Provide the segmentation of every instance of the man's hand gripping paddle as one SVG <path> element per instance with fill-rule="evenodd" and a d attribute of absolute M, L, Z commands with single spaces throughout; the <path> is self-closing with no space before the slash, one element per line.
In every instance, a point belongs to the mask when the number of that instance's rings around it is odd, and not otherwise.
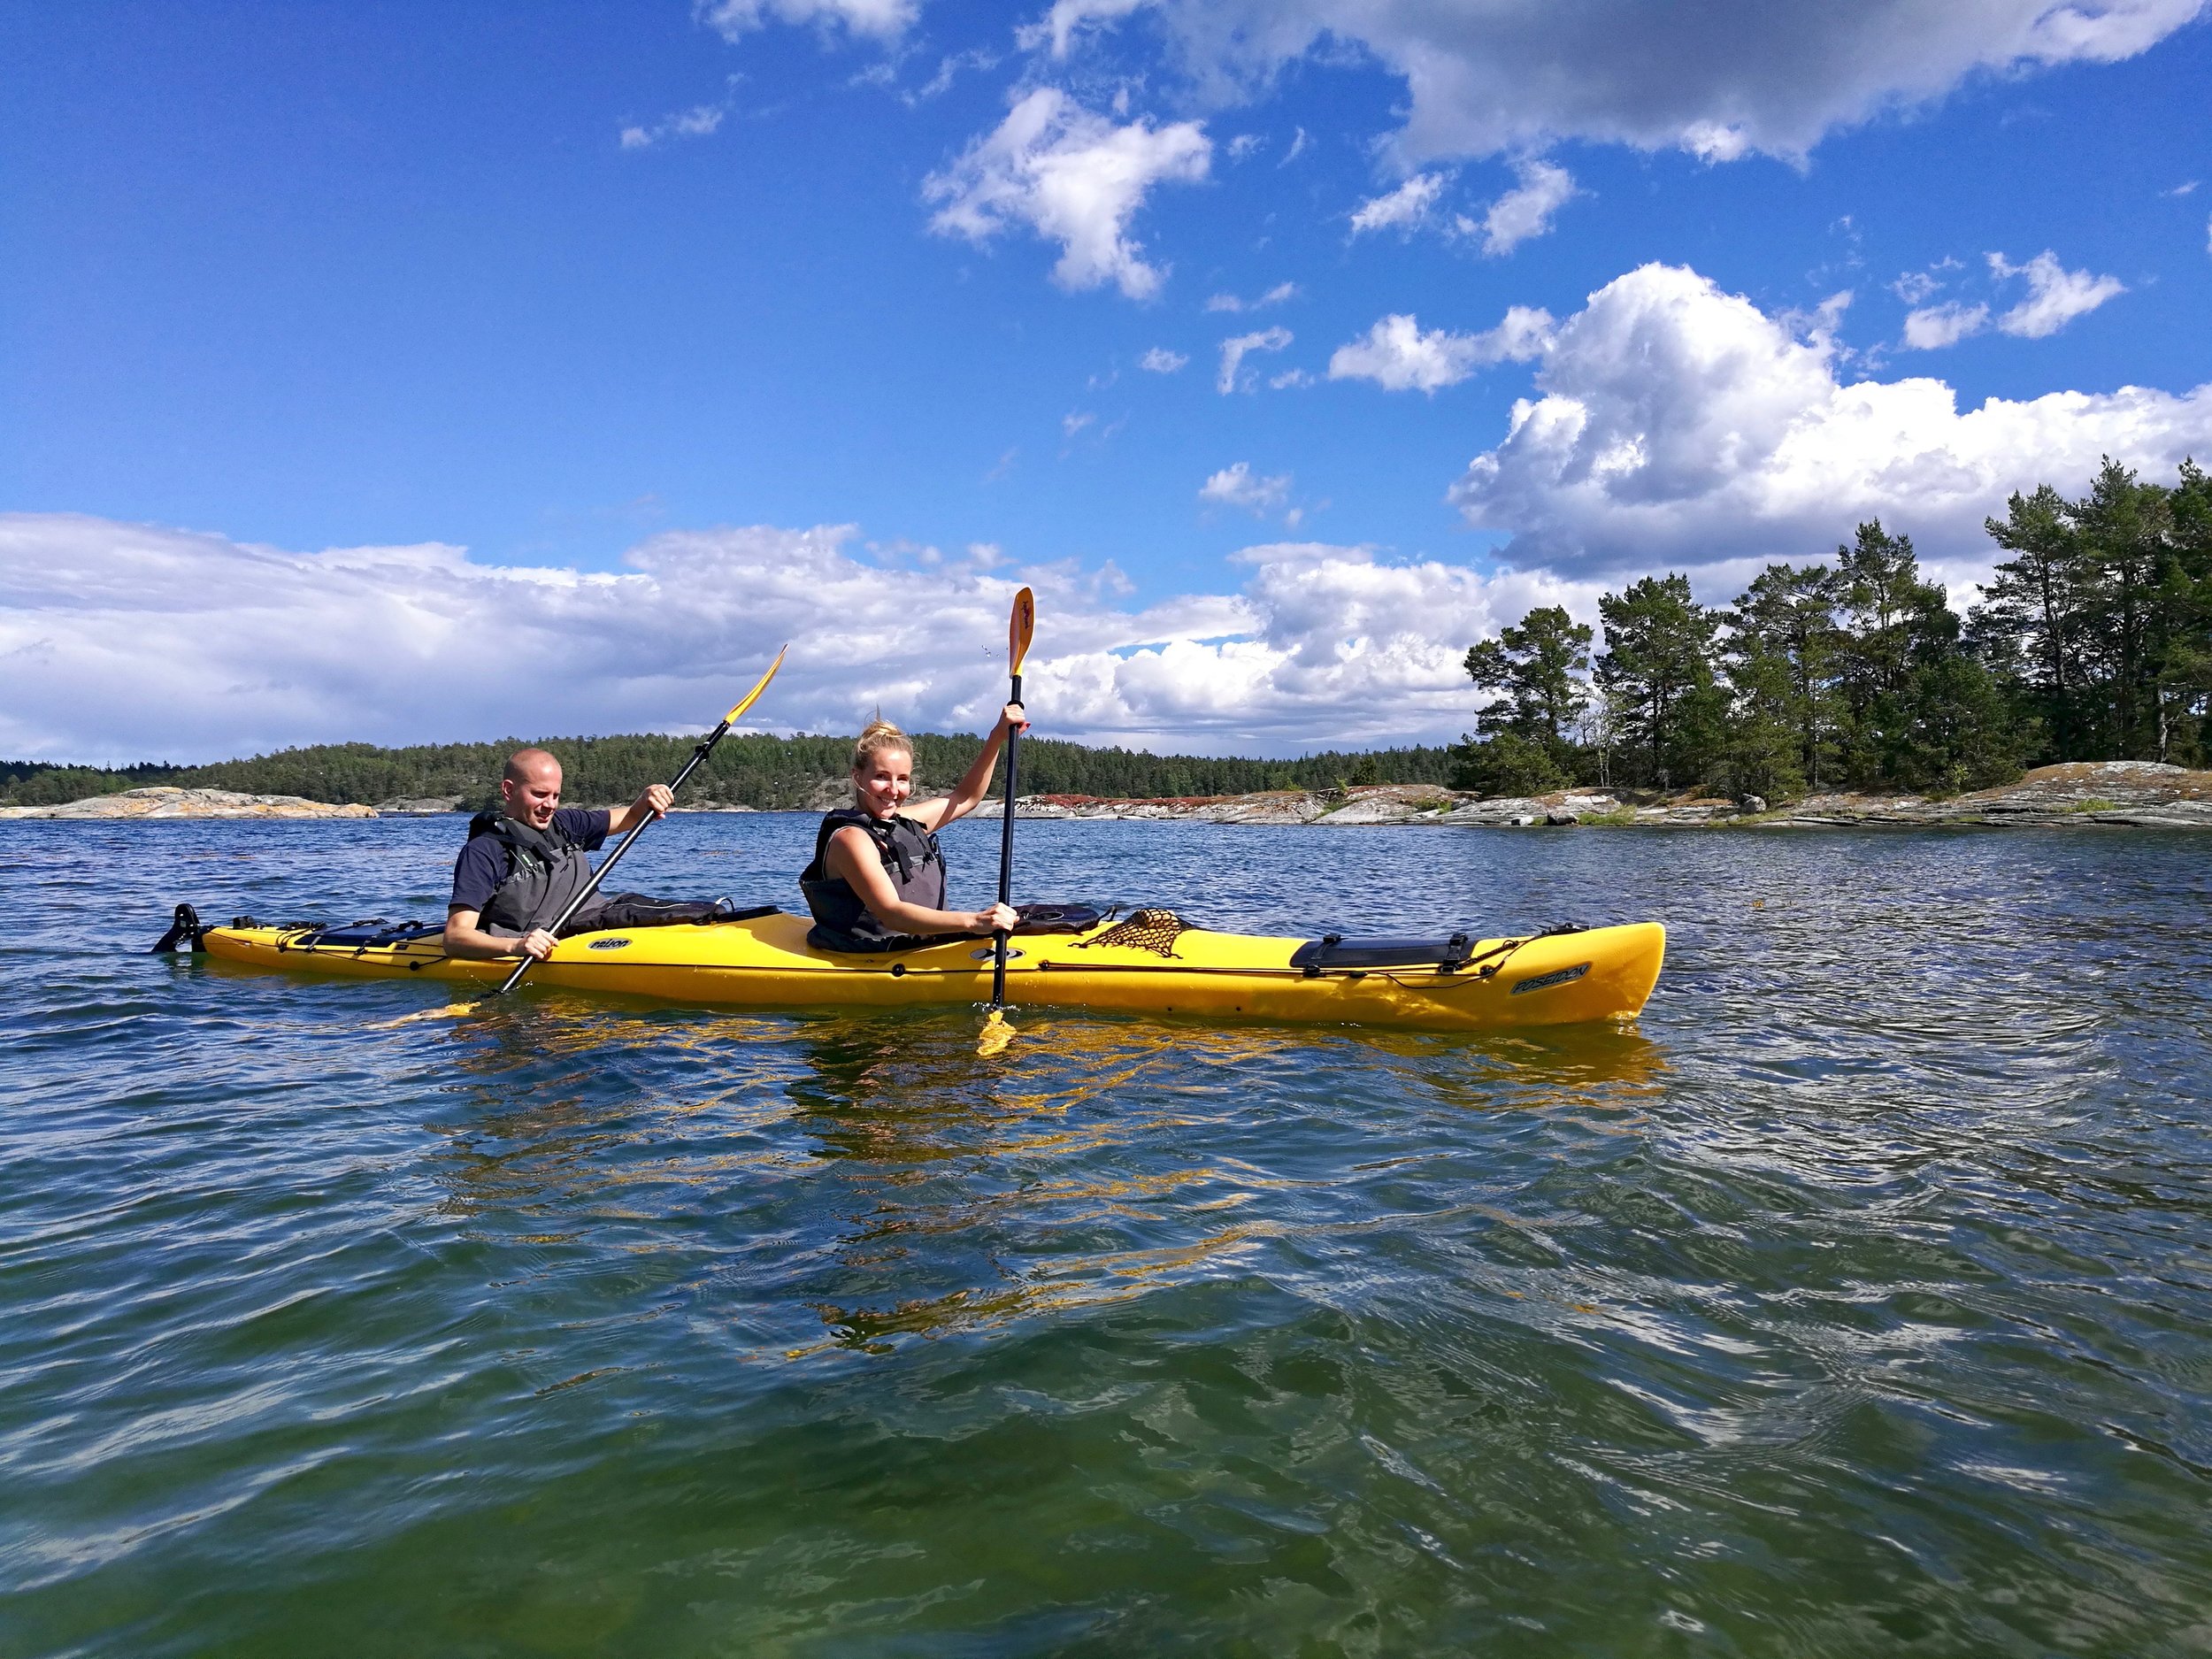
<path fill-rule="evenodd" d="M 718 742 L 764 693 L 776 674 L 788 648 L 787 644 L 749 692 L 728 710 L 718 725 L 695 746 L 690 757 L 669 785 L 672 795 L 706 761 Z M 649 814 L 626 832 L 611 854 L 603 863 L 548 930 L 557 935 L 597 889 L 656 815 Z M 421 1018 L 460 1017 L 483 1005 L 480 1001 L 406 1016 L 394 1025 Z M 526 954 L 491 996 L 501 996 L 515 988 L 538 959 Z"/>
<path fill-rule="evenodd" d="M 1005 1018 L 1005 980 L 1010 934 L 1001 930 L 995 933 L 992 1001 L 979 1041 L 978 1055 L 987 1057 L 1002 1051 L 1011 1041 L 1016 1030 Z M 1010 729 L 1006 740 L 1002 825 L 997 902 L 1010 905 L 1013 829 L 1017 791 L 1018 730 Z M 1030 588 L 1023 588 L 1015 598 L 1010 620 L 1009 657 L 1010 683 L 1010 703 L 1022 703 L 1021 670 L 1034 628 L 1034 601 Z"/>

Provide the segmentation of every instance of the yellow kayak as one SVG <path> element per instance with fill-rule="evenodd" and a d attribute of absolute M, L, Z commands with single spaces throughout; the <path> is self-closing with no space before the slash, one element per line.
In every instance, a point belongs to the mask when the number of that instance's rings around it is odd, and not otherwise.
<path fill-rule="evenodd" d="M 1017 933 L 1006 972 L 1008 1003 L 1146 1014 L 1189 1015 L 1256 1022 L 1342 1023 L 1430 1030 L 1476 1030 L 1624 1020 L 1640 1013 L 1654 987 L 1664 956 L 1664 927 L 1647 922 L 1509 938 L 1394 941 L 1245 935 L 1191 926 L 1166 910 L 1089 920 L 1077 931 Z M 969 938 L 890 954 L 838 954 L 810 946 L 808 918 L 774 912 L 727 921 L 581 933 L 563 939 L 526 983 L 720 1006 L 802 1008 L 980 1004 L 991 995 L 991 941 Z M 252 925 L 182 929 L 174 937 L 227 961 L 280 971 L 496 986 L 514 962 L 450 959 L 430 929 Z"/>

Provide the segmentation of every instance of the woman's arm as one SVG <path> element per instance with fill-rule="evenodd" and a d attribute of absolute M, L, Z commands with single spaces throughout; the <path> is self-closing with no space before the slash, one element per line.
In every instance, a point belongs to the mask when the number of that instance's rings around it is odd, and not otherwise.
<path fill-rule="evenodd" d="M 1002 930 L 1010 932 L 1019 919 L 1010 908 L 995 904 L 979 912 L 953 912 L 909 903 L 901 900 L 882 865 L 876 846 L 865 830 L 851 826 L 838 830 L 831 838 L 826 858 L 828 874 L 845 879 L 879 923 L 895 931 L 919 934 L 958 933 L 986 934 Z"/>
<path fill-rule="evenodd" d="M 1010 703 L 1002 709 L 999 721 L 983 744 L 983 749 L 949 795 L 917 805 L 905 814 L 932 830 L 939 829 L 972 812 L 988 794 L 1001 749 L 1009 731 L 1029 729 L 1021 704 Z"/>

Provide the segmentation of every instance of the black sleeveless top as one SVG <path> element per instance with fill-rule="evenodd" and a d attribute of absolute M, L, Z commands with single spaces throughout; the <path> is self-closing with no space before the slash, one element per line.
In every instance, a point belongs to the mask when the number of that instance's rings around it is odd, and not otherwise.
<path fill-rule="evenodd" d="M 818 832 L 813 857 L 799 880 L 815 926 L 808 941 L 820 949 L 853 951 L 878 951 L 910 949 L 955 935 L 919 935 L 894 933 L 872 913 L 848 881 L 827 873 L 826 854 L 830 839 L 843 827 L 862 827 L 875 844 L 886 872 L 902 901 L 931 909 L 943 909 L 946 892 L 946 866 L 936 836 L 914 819 L 900 816 L 883 821 L 854 806 L 826 813 Z"/>

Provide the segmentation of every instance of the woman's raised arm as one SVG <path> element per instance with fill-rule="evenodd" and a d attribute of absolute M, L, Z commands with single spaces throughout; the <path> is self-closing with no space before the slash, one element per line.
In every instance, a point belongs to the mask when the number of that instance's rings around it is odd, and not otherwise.
<path fill-rule="evenodd" d="M 932 830 L 941 828 L 972 811 L 988 795 L 999 754 L 1010 730 L 1027 731 L 1029 725 L 1020 704 L 1010 703 L 1003 707 L 998 722 L 956 788 L 945 798 L 921 803 L 905 814 Z"/>

